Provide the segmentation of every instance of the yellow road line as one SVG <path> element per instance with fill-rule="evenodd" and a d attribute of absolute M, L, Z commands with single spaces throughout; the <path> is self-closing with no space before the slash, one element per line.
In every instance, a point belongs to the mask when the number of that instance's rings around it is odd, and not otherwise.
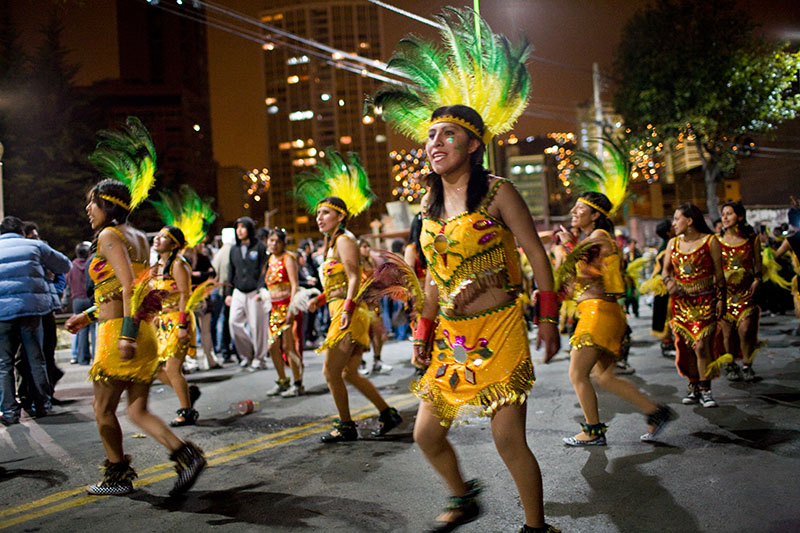
<path fill-rule="evenodd" d="M 212 451 L 207 454 L 210 466 L 226 463 L 232 460 L 315 434 L 327 426 L 334 417 L 330 416 L 321 419 L 235 444 L 226 446 Z M 23 514 L 0 523 L 0 529 L 2 529 L 64 510 L 87 504 L 108 497 L 84 495 L 75 499 L 56 503 L 84 492 L 84 487 L 59 492 L 38 500 L 0 511 L 0 517 L 13 515 L 42 507 L 47 507 L 33 513 Z M 163 463 L 143 470 L 135 486 L 141 487 L 176 476 L 171 469 L 174 463 Z M 405 392 L 388 398 L 386 402 L 401 408 L 415 403 L 417 398 Z M 369 405 L 354 412 L 354 420 L 360 420 L 373 417 L 373 407 Z"/>

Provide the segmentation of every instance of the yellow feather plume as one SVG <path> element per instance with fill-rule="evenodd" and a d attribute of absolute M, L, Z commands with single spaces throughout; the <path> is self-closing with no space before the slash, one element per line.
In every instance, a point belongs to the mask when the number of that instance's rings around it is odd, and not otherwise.
<path fill-rule="evenodd" d="M 193 311 L 198 305 L 204 301 L 219 284 L 213 279 L 209 279 L 196 287 L 192 292 L 186 303 L 186 312 L 188 313 Z"/>

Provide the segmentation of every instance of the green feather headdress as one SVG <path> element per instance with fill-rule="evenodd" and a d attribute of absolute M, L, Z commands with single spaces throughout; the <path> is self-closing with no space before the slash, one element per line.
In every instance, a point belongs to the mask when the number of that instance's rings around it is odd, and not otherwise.
<path fill-rule="evenodd" d="M 116 130 L 102 130 L 97 133 L 99 139 L 95 149 L 89 157 L 90 161 L 103 176 L 123 182 L 130 191 L 131 199 L 131 205 L 122 205 L 129 211 L 142 203 L 147 197 L 155 182 L 156 162 L 156 154 L 152 139 L 147 129 L 138 118 L 131 116 Z"/>
<path fill-rule="evenodd" d="M 344 201 L 350 217 L 354 217 L 367 209 L 374 199 L 374 195 L 370 187 L 367 174 L 356 153 L 348 153 L 348 162 L 343 158 L 341 154 L 330 148 L 325 150 L 326 157 L 318 163 L 310 170 L 299 173 L 294 177 L 295 182 L 294 193 L 295 197 L 299 199 L 310 213 L 315 213 L 320 201 L 327 197 L 337 197 Z"/>
<path fill-rule="evenodd" d="M 419 142 L 425 142 L 432 112 L 439 107 L 459 104 L 469 106 L 480 114 L 485 124 L 484 143 L 488 143 L 493 136 L 509 131 L 526 106 L 530 94 L 531 82 L 525 63 L 532 47 L 525 37 L 518 45 L 512 45 L 505 36 L 493 33 L 487 23 L 473 10 L 445 7 L 442 14 L 435 17 L 441 27 L 443 48 L 413 35 L 402 38 L 387 66 L 398 70 L 412 82 L 403 86 L 386 85 L 380 88 L 367 104 L 379 109 L 384 120 L 390 123 L 395 130 Z"/>
<path fill-rule="evenodd" d="M 212 209 L 209 201 L 203 200 L 194 189 L 187 185 L 182 185 L 180 189 L 180 195 L 172 194 L 165 192 L 159 192 L 160 200 L 155 200 L 151 202 L 166 224 L 176 226 L 183 232 L 187 247 L 194 246 L 203 240 L 211 223 L 215 220 L 216 214 Z"/>
<path fill-rule="evenodd" d="M 607 137 L 603 137 L 592 141 L 599 144 L 604 156 L 602 160 L 593 153 L 583 150 L 576 150 L 571 158 L 577 162 L 569 175 L 569 179 L 579 190 L 602 193 L 611 201 L 612 208 L 609 214 L 613 215 L 623 203 L 627 196 L 627 188 L 632 165 L 624 150 L 618 143 Z"/>

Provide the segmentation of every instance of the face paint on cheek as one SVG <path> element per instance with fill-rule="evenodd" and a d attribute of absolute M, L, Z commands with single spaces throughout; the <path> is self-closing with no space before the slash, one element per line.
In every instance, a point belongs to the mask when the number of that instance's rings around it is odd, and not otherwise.
<path fill-rule="evenodd" d="M 451 136 L 447 138 L 447 142 L 451 144 L 455 143 L 454 142 L 454 137 Z"/>
<path fill-rule="evenodd" d="M 465 150 L 465 148 L 463 144 L 459 144 L 455 146 L 456 151 L 460 152 L 458 153 L 463 153 Z"/>

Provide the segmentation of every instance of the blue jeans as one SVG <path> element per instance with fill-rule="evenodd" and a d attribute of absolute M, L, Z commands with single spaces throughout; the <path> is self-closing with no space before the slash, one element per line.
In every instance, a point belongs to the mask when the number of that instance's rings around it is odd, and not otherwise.
<path fill-rule="evenodd" d="M 95 346 L 96 324 L 93 323 L 88 326 L 78 331 L 73 340 L 73 349 L 72 356 L 79 364 L 86 365 L 90 364 L 92 360 L 92 352 L 91 348 Z M 73 299 L 73 313 L 77 314 L 89 308 L 91 301 L 89 298 Z M 90 335 L 91 337 L 91 347 L 90 346 Z"/>
<path fill-rule="evenodd" d="M 30 400 L 38 408 L 48 408 L 52 392 L 46 369 L 46 365 L 42 349 L 43 335 L 40 316 L 28 316 L 0 322 L 0 408 L 2 412 L 2 416 L 8 420 L 18 419 L 20 412 L 20 406 L 16 399 L 14 368 L 14 357 L 22 345 L 21 355 L 25 358 L 24 363 L 21 367 L 30 375 L 25 377 L 28 384 L 28 392 L 31 396 Z"/>

